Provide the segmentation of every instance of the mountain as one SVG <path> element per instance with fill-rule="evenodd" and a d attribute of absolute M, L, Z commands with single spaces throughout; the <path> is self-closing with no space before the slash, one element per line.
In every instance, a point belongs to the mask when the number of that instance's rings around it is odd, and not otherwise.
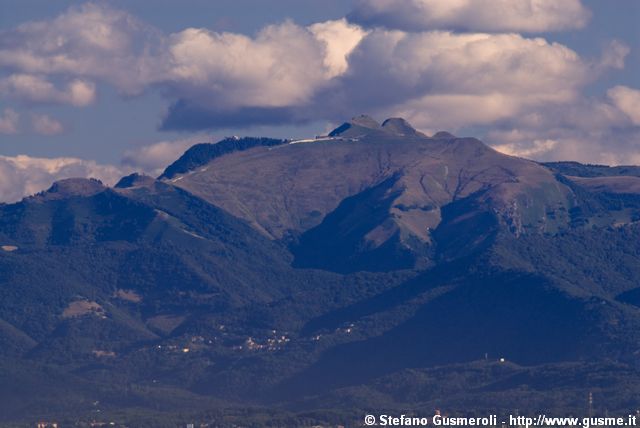
<path fill-rule="evenodd" d="M 258 231 L 272 239 L 286 239 L 302 242 L 292 246 L 298 267 L 315 267 L 343 272 L 348 264 L 361 271 L 368 262 L 381 268 L 411 268 L 415 265 L 428 265 L 433 255 L 436 229 L 490 218 L 516 235 L 527 233 L 555 233 L 568 227 L 571 222 L 571 210 L 575 208 L 575 196 L 568 185 L 556 179 L 554 172 L 535 162 L 500 154 L 474 138 L 457 138 L 447 133 L 439 133 L 432 139 L 414 130 L 407 122 L 400 119 L 389 119 L 380 125 L 369 117 L 359 117 L 342 125 L 325 137 L 230 153 L 225 156 L 211 158 L 207 166 L 173 178 L 170 182 L 247 221 Z M 473 205 L 474 218 L 469 218 L 465 210 L 460 217 L 450 216 L 443 224 L 443 208 L 455 203 Z M 376 259 L 390 260 L 382 267 Z M 331 245 L 341 248 L 337 251 L 328 251 Z M 354 206 L 361 206 L 365 212 L 355 211 Z M 376 214 L 365 217 L 370 211 Z"/>
<path fill-rule="evenodd" d="M 236 138 L 194 146 L 157 178 L 132 173 L 111 189 L 94 179 L 63 179 L 44 192 L 0 208 L 0 422 L 56 418 L 73 423 L 102 417 L 132 426 L 176 426 L 188 418 L 220 426 L 239 424 L 293 426 L 356 423 L 370 408 L 429 414 L 437 407 L 458 415 L 467 412 L 582 412 L 589 391 L 602 409 L 621 413 L 634 410 L 640 395 L 637 367 L 640 362 L 640 194 L 635 167 L 609 167 L 571 163 L 543 164 L 499 153 L 475 138 L 458 137 L 443 131 L 429 137 L 397 117 L 380 123 L 361 115 L 324 136 L 302 140 Z"/>

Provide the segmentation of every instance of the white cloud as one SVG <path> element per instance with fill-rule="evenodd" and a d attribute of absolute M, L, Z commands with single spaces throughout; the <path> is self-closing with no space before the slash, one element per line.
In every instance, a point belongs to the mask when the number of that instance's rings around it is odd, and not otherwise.
<path fill-rule="evenodd" d="M 266 26 L 254 37 L 228 32 L 216 32 L 201 28 L 192 28 L 166 35 L 126 13 L 103 4 L 90 3 L 79 7 L 73 7 L 52 20 L 26 23 L 0 34 L 0 67 L 13 71 L 0 88 L 15 97 L 33 102 L 62 102 L 82 106 L 95 100 L 95 88 L 91 81 L 104 81 L 114 86 L 124 95 L 136 95 L 151 87 L 158 88 L 171 99 L 184 99 L 193 104 L 227 110 L 239 107 L 279 107 L 302 104 L 309 101 L 319 89 L 326 86 L 330 79 L 346 71 L 346 57 L 364 34 L 362 30 L 343 19 L 314 25 L 308 28 L 289 22 Z M 48 75 L 74 79 L 64 91 L 57 88 L 47 80 Z"/>
<path fill-rule="evenodd" d="M 17 73 L 0 80 L 0 94 L 18 101 L 34 104 L 68 104 L 79 107 L 87 106 L 95 101 L 96 95 L 95 84 L 81 79 L 74 79 L 66 85 L 63 89 L 59 89 L 44 77 L 26 74 Z"/>
<path fill-rule="evenodd" d="M 625 44 L 618 40 L 612 40 L 609 44 L 604 50 L 600 64 L 601 67 L 606 68 L 623 69 L 625 64 L 625 59 L 630 52 L 630 48 Z"/>
<path fill-rule="evenodd" d="M 188 148 L 195 144 L 210 141 L 209 137 L 194 136 L 186 139 L 171 141 L 164 141 L 151 144 L 134 149 L 125 152 L 122 159 L 122 165 L 129 168 L 154 176 L 160 175 L 165 168 L 174 161 L 178 159 Z"/>
<path fill-rule="evenodd" d="M 252 37 L 239 34 L 190 28 L 166 36 L 128 14 L 104 5 L 89 4 L 71 9 L 52 20 L 28 23 L 3 33 L 0 45 L 0 65 L 15 70 L 5 81 L 5 91 L 33 102 L 56 101 L 85 106 L 95 99 L 95 88 L 89 81 L 101 80 L 112 84 L 123 93 L 134 94 L 155 87 L 176 103 L 164 124 L 169 128 L 203 128 L 241 125 L 237 117 L 246 118 L 246 123 L 260 119 L 280 123 L 322 118 L 333 119 L 363 111 L 405 114 L 423 128 L 454 127 L 488 123 L 521 114 L 528 109 L 571 101 L 591 77 L 601 72 L 604 67 L 619 67 L 628 49 L 620 44 L 613 45 L 596 65 L 587 63 L 566 46 L 537 38 L 526 38 L 517 34 L 461 34 L 437 31 L 418 33 L 378 30 L 367 31 L 342 19 L 302 27 L 290 22 L 267 26 Z M 545 0 L 527 2 L 510 0 L 501 10 L 508 15 L 494 22 L 512 23 L 526 15 L 526 23 L 552 22 L 556 15 L 578 22 L 572 14 L 582 10 L 579 2 L 570 0 L 553 6 Z M 475 2 L 457 0 L 448 2 L 430 1 L 420 4 L 437 16 L 446 17 L 459 10 L 474 11 L 481 3 L 486 10 L 496 9 L 482 0 Z M 48 75 L 70 82 L 66 89 L 59 89 L 49 82 Z M 386 9 L 393 1 L 370 2 L 371 7 Z"/>
<path fill-rule="evenodd" d="M 627 115 L 634 124 L 640 126 L 640 90 L 633 89 L 628 87 L 619 85 L 612 88 L 607 91 L 608 96 L 616 107 L 626 115 Z"/>
<path fill-rule="evenodd" d="M 321 29 L 316 27 L 320 40 L 309 30 L 289 22 L 268 26 L 259 32 L 255 38 L 233 33 L 217 33 L 202 29 L 191 28 L 170 36 L 168 44 L 172 64 L 163 81 L 178 98 L 186 98 L 201 105 L 214 105 L 229 108 L 242 106 L 279 107 L 306 103 L 319 88 L 326 84 L 328 76 L 333 76 L 341 66 L 339 56 L 344 56 L 348 46 L 335 49 L 326 47 L 327 40 L 332 39 L 328 28 Z M 341 31 L 349 32 L 349 27 L 343 22 Z M 337 23 L 333 28 L 340 27 Z"/>
<path fill-rule="evenodd" d="M 341 102 L 368 111 L 378 111 L 403 115 L 419 126 L 425 128 L 460 127 L 469 125 L 490 123 L 502 119 L 521 115 L 526 110 L 546 105 L 568 103 L 576 98 L 582 86 L 592 78 L 592 68 L 573 51 L 565 46 L 538 38 L 526 38 L 516 34 L 459 34 L 448 32 L 408 33 L 394 31 L 375 30 L 365 38 L 350 56 L 350 68 L 339 89 L 342 97 Z"/>
<path fill-rule="evenodd" d="M 609 90 L 607 98 L 593 98 L 581 97 L 566 105 L 549 106 L 500 122 L 498 127 L 491 125 L 486 135 L 486 141 L 495 148 L 506 153 L 532 158 L 538 160 L 572 160 L 589 163 L 618 164 L 631 164 L 640 162 L 640 127 L 632 121 L 624 110 L 629 106 L 623 100 L 629 96 L 629 88 L 617 87 Z"/>
<path fill-rule="evenodd" d="M 45 135 L 49 136 L 56 135 L 63 133 L 65 129 L 61 122 L 54 119 L 47 115 L 42 114 L 33 114 L 32 117 L 31 123 L 34 131 L 41 135 Z"/>
<path fill-rule="evenodd" d="M 427 31 L 439 29 L 449 30 L 460 29 L 474 31 L 503 32 L 539 32 L 579 28 L 583 27 L 589 21 L 590 12 L 581 4 L 580 0 L 408 0 L 360 0 L 348 18 L 353 22 L 367 26 L 377 26 L 408 31 Z"/>
<path fill-rule="evenodd" d="M 92 161 L 73 158 L 40 158 L 20 155 L 14 157 L 0 156 L 0 202 L 14 202 L 25 196 L 31 195 L 49 187 L 55 181 L 66 178 L 79 177 L 91 177 L 99 179 L 109 186 L 115 184 L 119 178 L 130 171 L 110 165 L 102 165 Z"/>
<path fill-rule="evenodd" d="M 494 145 L 493 148 L 505 154 L 527 158 L 534 158 L 545 154 L 557 147 L 558 142 L 554 140 L 549 139 L 545 140 L 534 140 L 530 143 L 520 145 L 513 143 Z"/>
<path fill-rule="evenodd" d="M 324 64 L 327 71 L 327 77 L 330 78 L 338 76 L 345 73 L 348 69 L 348 56 L 360 42 L 368 32 L 356 25 L 350 24 L 344 19 L 314 24 L 309 27 L 314 36 L 323 43 L 326 51 L 324 55 Z"/>
<path fill-rule="evenodd" d="M 12 109 L 5 108 L 0 116 L 0 134 L 18 134 L 19 121 L 20 117 L 18 113 Z"/>
<path fill-rule="evenodd" d="M 159 54 L 153 50 L 161 47 L 162 41 L 155 29 L 139 21 L 129 14 L 109 7 L 105 4 L 88 3 L 78 7 L 72 7 L 57 17 L 51 20 L 24 23 L 14 29 L 0 32 L 0 66 L 26 74 L 74 76 L 83 79 L 98 79 L 111 83 L 125 94 L 139 94 L 153 78 L 153 74 L 157 71 L 153 59 Z M 81 86 L 77 81 L 70 89 L 77 102 L 87 98 L 88 86 Z"/>

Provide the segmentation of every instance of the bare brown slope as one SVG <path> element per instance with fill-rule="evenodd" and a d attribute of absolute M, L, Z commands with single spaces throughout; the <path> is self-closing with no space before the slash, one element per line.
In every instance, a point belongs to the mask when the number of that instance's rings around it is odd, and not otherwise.
<path fill-rule="evenodd" d="M 289 233 L 298 234 L 316 226 L 346 198 L 357 194 L 394 176 L 399 177 L 389 191 L 396 195 L 389 210 L 388 220 L 367 233 L 366 239 L 374 245 L 380 245 L 395 234 L 417 237 L 429 243 L 431 231 L 441 222 L 440 207 L 483 190 L 481 201 L 508 223 L 514 233 L 522 233 L 528 228 L 553 231 L 568 220 L 566 213 L 571 205 L 571 191 L 556 181 L 552 172 L 534 162 L 501 154 L 473 138 L 428 138 L 418 133 L 411 135 L 395 133 L 379 128 L 357 126 L 364 135 L 343 137 L 339 134 L 331 138 L 292 143 L 270 148 L 261 147 L 216 158 L 203 167 L 172 179 L 173 183 L 244 219 L 271 238 L 280 239 Z"/>

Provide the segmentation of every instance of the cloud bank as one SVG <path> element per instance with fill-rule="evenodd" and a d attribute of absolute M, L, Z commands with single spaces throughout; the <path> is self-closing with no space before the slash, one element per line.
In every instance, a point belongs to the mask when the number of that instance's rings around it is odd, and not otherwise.
<path fill-rule="evenodd" d="M 403 0 L 360 0 L 349 16 L 350 21 L 366 27 L 380 27 L 407 31 L 455 30 L 489 32 L 544 32 L 580 28 L 584 27 L 591 15 L 579 0 Z"/>
<path fill-rule="evenodd" d="M 628 49 L 619 43 L 598 60 L 584 60 L 568 47 L 539 38 L 528 38 L 515 33 L 457 32 L 442 30 L 462 25 L 475 31 L 547 30 L 583 26 L 589 14 L 578 0 L 555 2 L 544 0 L 475 1 L 467 0 L 371 0 L 359 2 L 350 17 L 303 27 L 289 21 L 265 27 L 254 36 L 192 28 L 166 35 L 125 12 L 92 2 L 69 10 L 52 20 L 26 23 L 0 35 L 0 66 L 11 73 L 0 82 L 0 92 L 25 102 L 88 105 L 95 101 L 95 81 L 107 82 L 128 96 L 158 89 L 171 103 L 161 127 L 168 130 L 189 130 L 303 123 L 320 119 L 334 121 L 358 112 L 406 114 L 422 127 L 458 127 L 495 122 L 544 105 L 571 102 L 594 75 L 622 64 Z M 424 27 L 392 24 L 409 19 L 425 21 Z M 362 17 L 376 17 L 375 29 L 371 23 Z M 66 82 L 56 86 L 51 79 Z"/>

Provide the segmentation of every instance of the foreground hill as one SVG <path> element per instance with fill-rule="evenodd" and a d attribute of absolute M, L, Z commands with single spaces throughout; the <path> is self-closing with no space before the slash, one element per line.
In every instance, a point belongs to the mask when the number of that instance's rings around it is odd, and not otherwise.
<path fill-rule="evenodd" d="M 48 191 L 0 208 L 0 414 L 4 421 L 41 417 L 95 418 L 96 411 L 120 421 L 147 420 L 153 426 L 175 426 L 179 413 L 201 420 L 296 426 L 359 420 L 366 409 L 397 409 L 430 412 L 437 406 L 452 412 L 512 411 L 581 411 L 590 390 L 609 411 L 632 411 L 640 401 L 637 367 L 640 350 L 640 200 L 632 168 L 621 171 L 579 164 L 543 164 L 500 154 L 474 138 L 458 138 L 443 132 L 429 138 L 398 118 L 379 123 L 361 116 L 339 127 L 327 136 L 308 140 L 228 139 L 218 144 L 193 146 L 158 179 L 133 174 L 111 189 L 94 180 L 71 179 L 56 183 Z"/>

